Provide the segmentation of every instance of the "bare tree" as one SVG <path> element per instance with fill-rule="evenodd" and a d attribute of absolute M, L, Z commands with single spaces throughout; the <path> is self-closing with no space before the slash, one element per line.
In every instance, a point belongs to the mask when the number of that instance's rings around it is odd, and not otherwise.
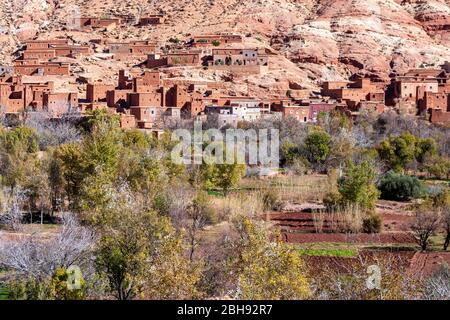
<path fill-rule="evenodd" d="M 38 135 L 40 145 L 41 149 L 45 149 L 50 146 L 54 146 L 66 143 L 78 141 L 81 139 L 81 133 L 68 118 L 52 119 L 49 113 L 43 112 L 36 112 L 29 115 L 26 120 L 25 124 L 30 127 L 35 129 Z"/>
<path fill-rule="evenodd" d="M 429 244 L 429 240 L 432 235 L 434 235 L 439 226 L 440 222 L 440 216 L 441 216 L 439 211 L 422 211 L 418 210 L 420 211 L 416 211 L 415 217 L 411 225 L 411 229 L 415 235 L 416 239 L 422 250 L 422 251 L 426 251 Z"/>
<path fill-rule="evenodd" d="M 406 264 L 405 258 L 400 255 L 384 255 L 375 253 L 365 254 L 360 254 L 356 257 L 344 263 L 342 259 L 334 258 L 330 258 L 327 263 L 320 266 L 310 266 L 310 276 L 314 290 L 314 298 L 321 300 L 393 300 L 414 299 L 419 298 L 420 293 L 417 289 L 422 283 L 406 271 Z"/>
<path fill-rule="evenodd" d="M 207 222 L 207 218 L 204 213 L 204 208 L 194 203 L 193 203 L 188 210 L 188 215 L 190 218 L 190 222 L 187 228 L 187 236 L 190 247 L 189 252 L 189 257 L 190 261 L 193 261 L 194 255 L 196 249 L 200 244 L 199 232 L 206 226 Z"/>
<path fill-rule="evenodd" d="M 22 207 L 25 200 L 26 196 L 24 191 L 18 188 L 16 188 L 11 195 L 5 198 L 0 207 L 0 227 L 2 226 L 8 229 L 15 231 L 20 231 L 22 228 L 23 212 Z"/>
<path fill-rule="evenodd" d="M 58 267 L 67 268 L 73 265 L 82 266 L 88 259 L 90 251 L 95 241 L 95 235 L 92 230 L 82 227 L 75 216 L 70 213 L 66 213 L 63 217 L 63 224 L 61 232 L 49 240 L 40 238 L 34 234 L 25 237 L 17 241 L 3 243 L 0 247 L 0 264 L 20 275 L 38 280 L 46 279 L 52 275 Z"/>
<path fill-rule="evenodd" d="M 448 250 L 447 249 L 450 243 L 450 206 L 445 206 L 443 209 L 442 215 L 441 219 L 442 227 L 446 235 L 443 247 L 444 250 Z"/>
<path fill-rule="evenodd" d="M 425 285 L 425 289 L 424 296 L 425 299 L 436 300 L 450 300 L 450 271 L 448 265 L 442 265 L 439 270 L 434 273 L 427 281 Z"/>

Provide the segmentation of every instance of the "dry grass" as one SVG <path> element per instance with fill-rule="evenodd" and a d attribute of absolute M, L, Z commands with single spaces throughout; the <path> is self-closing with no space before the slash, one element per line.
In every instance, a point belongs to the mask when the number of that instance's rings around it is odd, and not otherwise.
<path fill-rule="evenodd" d="M 313 202 L 322 201 L 324 195 L 328 192 L 327 181 L 327 175 L 306 175 L 304 176 L 286 175 L 285 175 L 263 180 L 255 178 L 249 178 L 243 179 L 240 185 L 240 191 L 248 190 L 259 191 L 270 188 L 279 193 L 282 201 L 297 204 L 307 202 Z"/>
<path fill-rule="evenodd" d="M 321 211 L 313 214 L 313 222 L 317 233 L 321 233 L 325 224 L 329 225 L 330 230 L 333 232 L 343 232 L 358 233 L 362 231 L 363 227 L 363 220 L 366 214 L 358 206 L 354 206 L 350 205 L 345 207 L 334 210 L 330 212 L 325 212 Z"/>
<path fill-rule="evenodd" d="M 320 212 L 313 213 L 313 221 L 316 232 L 317 233 L 322 233 L 323 228 L 325 221 L 325 217 L 326 213 L 322 211 L 318 211 Z"/>
<path fill-rule="evenodd" d="M 242 216 L 255 217 L 259 216 L 263 211 L 263 206 L 261 194 L 258 192 L 251 192 L 245 193 L 239 192 L 241 193 L 234 193 L 230 194 L 226 197 L 216 197 L 212 199 L 212 203 L 218 215 L 219 221 L 232 221 L 232 219 L 238 216 Z"/>

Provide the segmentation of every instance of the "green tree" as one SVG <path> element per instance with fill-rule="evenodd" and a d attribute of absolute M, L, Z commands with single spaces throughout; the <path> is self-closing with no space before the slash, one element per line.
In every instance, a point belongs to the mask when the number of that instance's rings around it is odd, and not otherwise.
<path fill-rule="evenodd" d="M 408 164 L 414 161 L 423 166 L 427 158 L 435 156 L 437 153 L 437 145 L 434 139 L 431 138 L 423 139 L 417 137 L 408 132 L 405 132 L 400 135 L 395 137 L 391 137 L 381 142 L 380 146 L 377 149 L 380 158 L 388 164 L 390 168 L 398 172 L 403 172 Z"/>
<path fill-rule="evenodd" d="M 9 187 L 12 192 L 18 186 L 24 183 L 35 163 L 36 155 L 35 155 L 38 150 L 38 144 L 36 134 L 32 129 L 25 127 L 18 127 L 11 130 L 0 130 L 0 173 L 1 183 L 5 186 Z"/>
<path fill-rule="evenodd" d="M 159 216 L 154 211 L 144 212 L 136 205 L 134 200 L 124 200 L 108 213 L 110 218 L 100 226 L 102 236 L 99 242 L 96 263 L 98 272 L 108 279 L 112 294 L 118 299 L 125 300 L 136 298 L 147 298 L 151 299 L 166 298 L 180 299 L 193 298 L 196 293 L 196 284 L 199 278 L 197 270 L 184 255 L 184 248 L 181 237 L 172 226 L 168 218 Z"/>
<path fill-rule="evenodd" d="M 125 130 L 123 133 L 123 139 L 122 137 L 123 146 L 127 148 L 130 148 L 139 150 L 143 150 L 148 149 L 154 144 L 153 139 L 152 137 L 136 129 L 131 129 L 133 130 Z"/>
<path fill-rule="evenodd" d="M 278 238 L 274 242 L 270 241 L 264 228 L 259 226 L 247 218 L 245 218 L 240 222 L 240 245 L 241 249 L 239 258 L 235 261 L 237 269 L 241 294 L 238 298 L 254 300 L 297 299 L 307 299 L 311 294 L 308 281 L 305 275 L 305 268 L 299 254 L 291 247 Z"/>
<path fill-rule="evenodd" d="M 80 144 L 76 143 L 71 143 L 69 144 L 61 145 L 54 150 L 53 157 L 55 159 L 52 170 L 58 170 L 61 174 L 63 178 L 64 184 L 70 207 L 73 207 L 74 201 L 76 201 L 80 192 L 82 182 L 85 176 L 85 171 L 83 164 L 83 156 Z"/>
<path fill-rule="evenodd" d="M 18 150 L 29 153 L 34 153 L 39 150 L 39 146 L 37 136 L 33 129 L 26 127 L 18 127 L 11 130 L 4 130 L 0 131 L 0 144 L 4 150 L 10 153 Z"/>
<path fill-rule="evenodd" d="M 423 139 L 418 138 L 415 147 L 415 157 L 417 161 L 421 164 L 425 164 L 424 163 L 428 157 L 431 157 L 437 155 L 437 149 L 438 151 L 437 145 L 435 140 L 431 138 Z"/>
<path fill-rule="evenodd" d="M 381 199 L 404 201 L 415 198 L 419 198 L 425 194 L 425 190 L 421 182 L 416 177 L 412 177 L 399 174 L 392 171 L 390 171 L 382 177 L 378 183 L 378 187 L 381 192 Z"/>
<path fill-rule="evenodd" d="M 391 137 L 386 140 L 382 141 L 380 145 L 377 150 L 379 155 L 382 160 L 386 161 L 390 168 L 398 172 L 402 172 L 405 168 L 407 164 L 414 160 L 416 155 L 416 137 L 409 133 L 404 133 L 397 137 Z"/>
<path fill-rule="evenodd" d="M 320 129 L 315 129 L 310 133 L 309 133 L 305 140 L 302 148 L 302 152 L 305 157 L 309 162 L 313 166 L 324 163 L 328 156 L 330 152 L 330 145 L 331 137 L 325 132 Z"/>
<path fill-rule="evenodd" d="M 343 177 L 338 180 L 338 189 L 340 196 L 341 194 L 343 204 L 353 204 L 358 205 L 361 209 L 374 210 L 376 201 L 378 199 L 380 194 L 375 183 L 376 177 L 376 173 L 372 165 L 368 162 L 364 162 L 358 165 L 351 163 L 348 166 Z"/>
<path fill-rule="evenodd" d="M 229 164 L 223 163 L 225 164 L 202 164 L 201 169 L 202 174 L 202 178 L 204 182 L 206 188 L 217 188 L 221 189 L 225 196 L 229 193 L 230 189 L 237 185 L 240 180 L 244 176 L 246 168 L 245 164 L 241 164 L 235 163 Z"/>
<path fill-rule="evenodd" d="M 446 179 L 449 177 L 450 171 L 450 159 L 446 157 L 438 156 L 430 156 L 432 157 L 427 157 L 424 164 L 424 168 L 426 172 L 433 177 L 440 179 Z"/>
<path fill-rule="evenodd" d="M 85 126 L 88 131 L 92 132 L 101 128 L 107 128 L 107 130 L 114 129 L 118 129 L 120 126 L 120 120 L 118 115 L 109 113 L 106 109 L 96 109 L 94 110 L 90 110 L 86 112 L 86 121 Z"/>
<path fill-rule="evenodd" d="M 284 142 L 283 142 L 280 148 L 282 162 L 289 165 L 293 163 L 297 159 L 298 159 L 300 155 L 300 151 L 297 145 L 294 143 L 290 141 L 286 141 Z"/>
<path fill-rule="evenodd" d="M 117 172 L 117 168 L 119 160 L 119 154 L 121 146 L 119 132 L 116 130 L 111 130 L 102 127 L 95 131 L 83 141 L 82 148 L 83 153 L 82 156 L 83 165 L 84 169 L 87 174 L 94 174 L 98 167 L 103 167 L 101 168 L 114 176 Z"/>

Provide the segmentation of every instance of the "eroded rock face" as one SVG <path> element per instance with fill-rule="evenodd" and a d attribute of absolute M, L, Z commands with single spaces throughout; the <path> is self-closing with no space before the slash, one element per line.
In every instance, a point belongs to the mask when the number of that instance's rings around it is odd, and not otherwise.
<path fill-rule="evenodd" d="M 0 11 L 0 35 L 9 35 L 9 38 L 0 37 L 3 54 L 0 59 L 8 60 L 10 54 L 16 50 L 19 43 L 33 37 L 67 36 L 83 39 L 86 35 L 65 30 L 64 23 L 67 19 L 67 9 L 77 5 L 82 15 L 99 16 L 131 13 L 137 16 L 149 13 L 163 13 L 167 23 L 155 28 L 142 28 L 126 27 L 108 31 L 96 31 L 88 36 L 115 39 L 137 38 L 146 39 L 158 39 L 162 44 L 171 38 L 185 39 L 194 34 L 221 32 L 235 32 L 246 35 L 246 45 L 258 45 L 273 49 L 279 54 L 272 59 L 273 67 L 269 74 L 261 78 L 263 87 L 269 83 L 292 81 L 302 82 L 306 86 L 315 84 L 319 81 L 346 78 L 355 73 L 366 75 L 376 79 L 387 80 L 390 74 L 421 66 L 436 66 L 450 59 L 450 0 L 281 0 L 164 0 L 152 1 L 128 0 L 119 2 L 111 0 L 3 0 Z M 12 25 L 16 31 L 11 33 Z"/>
<path fill-rule="evenodd" d="M 2 0 L 0 4 L 0 36 L 0 46 L 2 49 L 0 53 L 0 59 L 7 63 L 11 61 L 11 53 L 15 51 L 21 43 L 37 36 L 42 28 L 48 25 L 52 17 L 55 4 L 53 0 Z"/>
<path fill-rule="evenodd" d="M 431 11 L 421 11 L 421 8 L 429 8 L 410 5 L 406 7 L 394 1 L 361 0 L 353 1 L 339 0 L 318 1 L 312 16 L 301 25 L 296 25 L 287 37 L 293 39 L 299 44 L 293 48 L 292 42 L 284 42 L 279 48 L 285 50 L 292 60 L 297 61 L 301 65 L 306 62 L 312 62 L 318 64 L 330 64 L 341 72 L 354 73 L 360 73 L 377 78 L 386 79 L 390 72 L 402 72 L 411 67 L 417 67 L 424 63 L 437 65 L 450 55 L 450 49 L 443 39 L 448 36 L 446 31 L 444 38 L 440 33 L 445 26 L 440 25 L 443 21 L 441 16 L 425 13 Z M 443 1 L 423 1 L 421 2 L 438 3 L 442 10 L 449 10 L 448 5 Z M 422 22 L 416 19 L 419 13 L 426 14 L 427 19 Z"/>

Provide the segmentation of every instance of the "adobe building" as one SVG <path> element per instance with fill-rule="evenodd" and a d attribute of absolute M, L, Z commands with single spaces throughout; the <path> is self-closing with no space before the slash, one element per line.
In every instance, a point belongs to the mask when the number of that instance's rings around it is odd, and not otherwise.
<path fill-rule="evenodd" d="M 112 108 L 113 106 L 114 108 L 119 107 L 124 108 L 128 106 L 128 94 L 133 92 L 132 90 L 128 89 L 115 89 L 113 90 L 109 90 L 106 92 L 106 96 L 107 106 Z"/>
<path fill-rule="evenodd" d="M 223 48 L 212 49 L 213 59 L 212 64 L 217 65 L 257 65 L 260 61 L 258 58 L 258 49 L 245 49 Z"/>
<path fill-rule="evenodd" d="M 310 116 L 310 110 L 309 106 L 293 105 L 283 105 L 281 109 L 281 113 L 284 118 L 291 117 L 295 118 L 297 121 L 302 122 L 309 122 Z"/>
<path fill-rule="evenodd" d="M 120 123 L 120 127 L 124 129 L 129 129 L 136 128 L 137 125 L 136 118 L 135 116 L 129 113 L 120 113 L 120 117 L 119 119 Z"/>
<path fill-rule="evenodd" d="M 119 26 L 121 23 L 121 19 L 117 18 L 106 18 L 84 17 L 79 17 L 78 19 L 77 17 L 75 22 L 79 27 L 84 28 L 88 27 L 95 28 L 106 28 L 114 26 Z"/>
<path fill-rule="evenodd" d="M 160 109 L 156 107 L 155 107 L 154 107 L 132 106 L 134 107 L 130 107 L 130 114 L 134 116 L 136 120 L 137 126 L 138 128 L 145 129 L 150 129 L 154 127 L 154 125 L 160 117 Z"/>
<path fill-rule="evenodd" d="M 353 82 L 339 81 L 328 81 L 323 83 L 321 92 L 322 96 L 326 96 L 337 100 L 354 102 L 367 101 L 375 101 L 384 102 L 385 98 L 384 90 L 382 90 L 374 83 L 368 78 L 360 78 Z"/>
<path fill-rule="evenodd" d="M 322 113 L 328 113 L 336 109 L 336 105 L 335 103 L 317 102 L 310 102 L 309 105 L 309 115 L 308 120 L 311 122 L 317 122 L 319 114 Z"/>
<path fill-rule="evenodd" d="M 145 71 L 139 76 L 134 78 L 133 81 L 133 88 L 135 92 L 153 92 L 155 87 L 159 87 L 161 83 L 160 73 L 157 71 Z"/>
<path fill-rule="evenodd" d="M 423 97 L 424 92 L 429 91 L 427 92 L 438 93 L 438 83 L 436 79 L 418 79 L 411 77 L 404 76 L 406 77 L 399 77 L 395 80 L 394 93 L 394 97 L 404 100 L 408 100 L 415 101 Z"/>
<path fill-rule="evenodd" d="M 200 61 L 200 54 L 197 52 L 171 52 L 173 53 L 168 53 L 162 56 L 156 54 L 152 54 L 148 55 L 147 63 L 147 67 L 150 68 L 168 67 L 175 66 L 195 66 L 199 65 Z"/>
<path fill-rule="evenodd" d="M 126 43 L 108 43 L 108 53 L 114 54 L 115 58 L 123 58 L 141 56 L 146 56 L 155 53 L 157 47 L 157 43 L 152 43 L 148 41 L 133 41 Z"/>
<path fill-rule="evenodd" d="M 131 90 L 133 89 L 134 79 L 124 70 L 119 70 L 118 81 L 118 85 L 117 89 L 124 90 Z"/>
<path fill-rule="evenodd" d="M 42 61 L 47 61 L 55 57 L 76 57 L 86 55 L 90 55 L 92 52 L 90 46 L 76 45 L 70 45 L 66 39 L 56 39 L 52 40 L 35 40 L 26 42 L 25 46 L 25 50 L 23 51 L 21 59 L 26 60 L 34 59 Z"/>
<path fill-rule="evenodd" d="M 99 88 L 106 91 L 106 100 L 108 107 L 119 107 L 123 108 L 133 106 L 162 106 L 164 103 L 164 88 L 160 86 L 160 74 L 156 71 L 144 71 L 140 76 L 132 77 L 123 70 L 119 70 L 118 86 L 112 89 L 100 86 Z M 90 86 L 90 90 L 94 90 L 92 86 Z"/>
<path fill-rule="evenodd" d="M 209 116 L 213 114 L 217 114 L 217 126 L 222 127 L 228 125 L 234 127 L 238 126 L 239 122 L 246 121 L 254 121 L 260 118 L 261 114 L 260 109 L 257 102 L 253 103 L 248 103 L 249 101 L 237 101 L 227 105 L 220 106 L 216 105 L 206 106 L 205 113 Z"/>
<path fill-rule="evenodd" d="M 31 83 L 23 84 L 24 96 L 24 108 L 30 107 L 34 110 L 42 110 L 44 106 L 44 95 L 49 93 L 54 92 L 54 83 L 50 81 L 51 82 L 43 82 Z"/>
<path fill-rule="evenodd" d="M 271 113 L 281 113 L 282 117 L 292 117 L 301 122 L 317 122 L 318 116 L 322 113 L 327 113 L 332 111 L 337 108 L 337 104 L 328 102 L 320 101 L 315 101 L 305 100 L 294 102 L 288 99 L 279 99 L 271 102 Z"/>
<path fill-rule="evenodd" d="M 14 64 L 14 73 L 21 75 L 26 75 L 31 76 L 35 75 L 44 76 L 48 75 L 67 76 L 70 74 L 70 66 L 68 63 L 58 62 L 31 63 L 30 64 L 19 62 Z"/>
<path fill-rule="evenodd" d="M 163 15 L 150 15 L 148 16 L 139 18 L 138 26 L 145 26 L 162 24 L 163 22 Z"/>
<path fill-rule="evenodd" d="M 198 35 L 193 37 L 192 41 L 192 45 L 196 47 L 201 47 L 210 46 L 212 45 L 217 46 L 226 44 L 241 43 L 243 42 L 242 37 L 241 35 L 233 34 L 212 34 L 208 35 Z"/>
<path fill-rule="evenodd" d="M 25 50 L 22 54 L 22 60 L 27 60 L 34 59 L 38 60 L 47 61 L 55 57 L 56 57 L 56 53 L 55 49 L 34 49 L 30 50 Z"/>
<path fill-rule="evenodd" d="M 56 93 L 54 90 L 54 84 L 52 81 L 30 82 L 24 83 L 21 76 L 12 76 L 10 77 L 4 77 L 0 78 L 0 105 L 5 106 L 7 113 L 15 113 L 22 112 L 27 109 L 34 111 L 45 110 L 52 111 L 60 110 L 64 111 L 62 107 L 73 108 L 77 107 L 78 103 L 78 98 L 76 93 L 66 92 L 60 92 Z"/>
<path fill-rule="evenodd" d="M 361 101 L 357 106 L 356 110 L 360 111 L 358 112 L 373 113 L 380 114 L 384 112 L 386 108 L 385 104 L 383 103 L 378 102 L 374 101 Z"/>
<path fill-rule="evenodd" d="M 419 114 L 423 112 L 428 111 L 431 109 L 433 109 L 450 110 L 450 93 L 435 93 L 427 91 L 423 93 L 423 98 L 422 98 L 418 100 L 418 104 Z"/>
<path fill-rule="evenodd" d="M 183 108 L 181 110 L 184 116 L 189 119 L 194 118 L 204 112 L 206 108 L 206 105 L 202 97 L 195 97 L 195 96 L 191 98 L 191 101 L 187 102 Z"/>
<path fill-rule="evenodd" d="M 235 48 L 217 48 L 212 50 L 212 60 L 209 61 L 210 68 L 220 70 L 226 70 L 239 73 L 260 73 L 263 67 L 268 67 L 268 55 L 257 49 Z"/>
<path fill-rule="evenodd" d="M 87 101 L 102 100 L 106 93 L 106 103 L 109 108 L 134 117 L 135 123 L 125 117 L 122 120 L 122 127 L 127 128 L 134 125 L 138 128 L 147 130 L 157 128 L 165 121 L 181 119 L 181 116 L 189 118 L 194 117 L 204 112 L 206 105 L 206 101 L 212 97 L 216 86 L 215 84 L 203 81 L 191 81 L 183 79 L 161 79 L 159 71 L 153 71 L 147 70 L 139 75 L 132 76 L 123 70 L 119 70 L 118 86 L 112 89 L 111 86 L 99 83 L 88 84 Z M 230 104 L 235 97 L 229 98 L 223 97 L 222 102 Z"/>
<path fill-rule="evenodd" d="M 100 82 L 96 82 L 94 83 L 88 83 L 86 89 L 86 98 L 87 102 L 106 102 L 107 98 L 107 91 L 115 90 L 115 86 L 111 84 L 107 84 Z"/>
<path fill-rule="evenodd" d="M 78 107 L 78 98 L 77 93 L 73 92 L 46 92 L 43 96 L 43 104 L 44 110 L 52 113 L 56 116 L 58 116 L 65 112 L 67 112 L 72 109 Z"/>
<path fill-rule="evenodd" d="M 80 112 L 82 114 L 86 114 L 87 111 L 100 110 L 107 110 L 107 112 L 112 113 L 116 113 L 116 109 L 114 108 L 108 108 L 106 104 L 107 103 L 99 102 L 88 103 L 84 102 L 79 102 L 78 105 L 78 112 Z"/>
<path fill-rule="evenodd" d="M 389 103 L 397 102 L 399 106 L 406 110 L 411 114 L 420 114 L 434 109 L 446 111 L 449 105 L 450 83 L 450 73 L 445 69 L 446 65 L 444 64 L 442 69 L 433 69 L 429 68 L 419 69 L 413 69 L 406 72 L 404 76 L 399 76 L 392 80 L 391 87 L 391 95 Z M 434 113 L 434 118 L 443 116 L 438 113 Z"/>
<path fill-rule="evenodd" d="M 450 112 L 448 109 L 447 111 L 440 109 L 430 109 L 430 119 L 429 117 L 430 122 L 434 123 L 445 124 L 449 124 L 450 122 Z"/>
<path fill-rule="evenodd" d="M 127 96 L 128 102 L 128 106 L 132 107 L 145 106 L 161 107 L 163 106 L 162 102 L 163 100 L 162 93 L 160 90 L 153 92 L 133 92 L 128 94 Z"/>
<path fill-rule="evenodd" d="M 0 106 L 5 108 L 7 113 L 15 113 L 24 110 L 24 97 L 23 86 L 20 78 L 14 77 L 6 76 L 0 78 Z"/>
<path fill-rule="evenodd" d="M 26 50 L 37 50 L 46 49 L 54 47 L 61 47 L 65 46 L 69 44 L 67 39 L 52 39 L 48 40 L 32 40 L 25 42 Z"/>

